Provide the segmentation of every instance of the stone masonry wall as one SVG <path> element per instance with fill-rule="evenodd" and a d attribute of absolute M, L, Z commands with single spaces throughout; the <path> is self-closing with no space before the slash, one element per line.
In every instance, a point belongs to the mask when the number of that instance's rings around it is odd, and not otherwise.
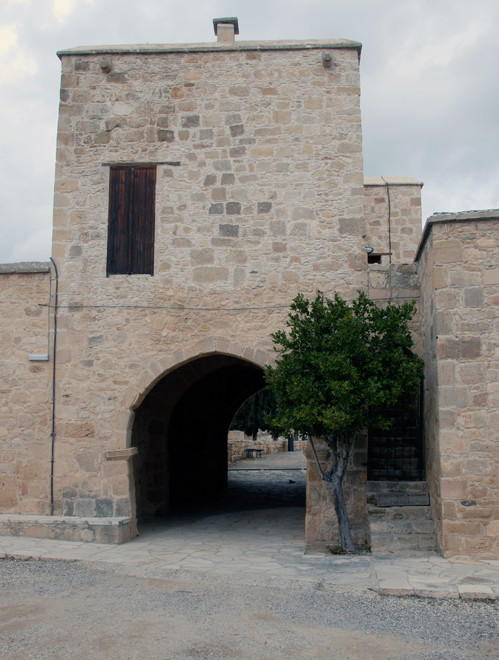
<path fill-rule="evenodd" d="M 30 514 L 48 514 L 50 485 L 50 463 L 51 431 L 50 400 L 51 364 L 47 361 L 29 361 L 29 354 L 46 354 L 49 350 L 49 312 L 48 308 L 50 285 L 49 264 L 44 263 L 0 264 L 0 411 L 0 511 Z"/>
<path fill-rule="evenodd" d="M 358 56 L 356 49 L 334 50 L 335 65 L 329 70 L 322 65 L 321 49 L 259 52 L 240 50 L 221 52 L 214 47 L 211 52 L 135 54 L 124 52 L 111 55 L 112 73 L 104 74 L 99 65 L 103 55 L 63 54 L 54 223 L 54 258 L 63 260 L 63 294 L 81 300 L 90 293 L 93 302 L 125 297 L 153 300 L 160 281 L 162 298 L 168 295 L 248 291 L 263 302 L 270 289 L 272 303 L 276 294 L 298 289 L 313 291 L 328 280 L 347 281 L 342 290 L 350 294 L 351 272 L 364 269 L 357 262 L 363 223 L 363 188 L 359 97 Z M 158 165 L 155 283 L 146 278 L 105 278 L 109 163 L 178 162 L 180 166 Z"/>
<path fill-rule="evenodd" d="M 421 313 L 421 328 L 423 351 L 423 358 L 425 362 L 424 387 L 424 438 L 425 474 L 434 516 L 437 522 L 437 534 L 441 533 L 441 507 L 436 505 L 439 501 L 440 459 L 439 417 L 438 404 L 438 364 L 437 357 L 435 313 L 433 295 L 434 287 L 437 283 L 438 271 L 434 271 L 434 257 L 432 247 L 433 235 L 429 234 L 426 240 L 426 249 L 419 254 L 418 271 L 421 293 L 420 305 Z"/>
<path fill-rule="evenodd" d="M 239 460 L 248 458 L 246 449 L 257 449 L 261 450 L 261 455 L 279 453 L 288 451 L 288 439 L 280 437 L 275 441 L 270 434 L 259 432 L 255 442 L 251 436 L 247 436 L 241 431 L 234 430 L 229 432 L 228 437 L 227 451 L 229 464 Z M 307 440 L 294 440 L 294 451 L 302 451 L 307 445 Z"/>
<path fill-rule="evenodd" d="M 430 422 L 428 442 L 430 450 L 427 456 L 433 507 L 436 514 L 440 547 L 445 556 L 478 556 L 496 559 L 499 555 L 499 418 L 497 410 L 499 402 L 499 357 L 498 352 L 499 258 L 498 247 L 499 213 L 495 211 L 435 215 L 430 218 L 419 254 L 419 264 L 422 287 L 427 369 L 427 404 L 426 417 Z"/>
<path fill-rule="evenodd" d="M 358 44 L 327 42 L 319 44 L 240 44 L 222 49 L 218 46 L 154 47 L 93 50 L 79 49 L 63 52 L 55 193 L 53 255 L 60 269 L 57 433 L 56 454 L 56 511 L 91 516 L 99 510 L 126 516 L 125 499 L 132 496 L 128 461 L 105 461 L 106 452 L 124 449 L 130 441 L 133 410 L 160 377 L 186 360 L 214 350 L 244 356 L 260 365 L 272 358 L 270 333 L 284 323 L 290 301 L 299 291 L 311 296 L 319 288 L 330 294 L 334 289 L 349 298 L 366 285 L 366 258 L 363 248 L 364 204 L 359 97 Z M 157 163 L 155 264 L 153 275 L 114 275 L 106 278 L 109 163 Z M 321 57 L 324 50 L 333 54 L 333 66 L 325 67 Z M 110 64 L 105 72 L 100 65 L 104 58 Z"/>
<path fill-rule="evenodd" d="M 416 264 L 410 263 L 408 264 L 369 264 L 368 269 L 368 282 L 367 293 L 370 299 L 378 301 L 381 305 L 385 301 L 390 300 L 396 304 L 401 304 L 405 302 L 414 302 L 416 310 L 410 325 L 414 344 L 413 351 L 423 357 L 421 302 L 420 300 L 420 289 Z"/>
<path fill-rule="evenodd" d="M 383 254 L 382 263 L 404 264 L 412 263 L 421 235 L 421 194 L 422 182 L 410 178 L 394 177 L 366 177 L 365 182 L 366 245 L 373 247 L 374 253 Z M 388 255 L 391 249 L 391 262 Z"/>

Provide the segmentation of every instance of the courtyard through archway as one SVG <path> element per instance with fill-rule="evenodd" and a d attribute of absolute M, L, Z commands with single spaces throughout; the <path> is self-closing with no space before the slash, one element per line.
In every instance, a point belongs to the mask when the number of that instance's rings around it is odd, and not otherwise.
<path fill-rule="evenodd" d="M 304 540 L 306 462 L 300 451 L 292 457 L 276 455 L 241 461 L 229 466 L 227 458 L 227 437 L 231 421 L 241 404 L 250 396 L 264 387 L 262 367 L 241 358 L 225 354 L 210 354 L 187 362 L 167 374 L 151 389 L 135 412 L 131 442 L 139 450 L 134 459 L 134 474 L 137 517 L 141 534 L 181 523 L 204 523 L 220 527 L 220 533 L 227 533 L 228 528 L 253 526 L 255 537 L 269 532 L 268 527 L 276 524 L 282 530 L 289 524 L 292 536 L 298 532 Z"/>

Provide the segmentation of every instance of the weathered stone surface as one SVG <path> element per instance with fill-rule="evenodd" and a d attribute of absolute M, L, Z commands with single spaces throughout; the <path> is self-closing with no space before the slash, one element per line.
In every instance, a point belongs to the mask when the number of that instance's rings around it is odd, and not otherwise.
<path fill-rule="evenodd" d="M 228 202 L 226 205 L 226 213 L 229 215 L 240 215 L 241 213 L 241 203 L 237 202 Z"/>
<path fill-rule="evenodd" d="M 239 226 L 237 225 L 222 224 L 220 225 L 219 226 L 219 231 L 221 236 L 233 237 L 237 237 L 239 234 Z"/>
<path fill-rule="evenodd" d="M 381 257 L 383 263 L 389 263 L 389 253 L 391 247 L 393 263 L 411 263 L 421 235 L 421 192 L 422 182 L 410 178 L 405 179 L 397 177 L 372 177 L 366 179 L 365 209 L 367 222 L 365 244 L 371 246 L 376 254 L 386 253 Z M 392 212 L 388 213 L 389 204 Z M 348 232 L 348 225 L 344 229 Z M 391 240 L 391 246 L 389 242 L 389 236 Z"/>
<path fill-rule="evenodd" d="M 437 519 L 437 531 L 443 553 L 447 556 L 479 556 L 493 558 L 499 557 L 499 535 L 492 522 L 499 514 L 497 503 L 499 499 L 499 457 L 497 451 L 499 444 L 499 427 L 494 417 L 496 402 L 493 393 L 499 373 L 499 354 L 490 348 L 497 343 L 497 330 L 491 322 L 495 315 L 491 310 L 499 288 L 493 276 L 499 220 L 494 212 L 472 212 L 460 214 L 440 214 L 430 219 L 418 252 L 422 299 L 420 304 L 423 323 L 423 341 L 426 362 L 425 397 L 428 410 L 438 412 L 438 420 L 429 414 L 426 432 L 426 450 L 430 493 Z M 439 269 L 445 276 L 435 278 L 435 264 L 446 263 Z M 477 266 L 477 261 L 490 267 L 483 270 Z M 489 285 L 477 286 L 486 280 Z"/>
<path fill-rule="evenodd" d="M 174 142 L 175 138 L 175 136 L 174 131 L 161 128 L 157 130 L 158 140 L 161 142 L 165 142 L 170 143 Z"/>
<path fill-rule="evenodd" d="M 120 544 L 130 540 L 137 535 L 136 526 L 130 517 L 115 517 L 109 516 L 87 517 L 61 516 L 17 515 L 0 514 L 0 534 L 10 534 L 18 536 L 26 536 L 38 538 L 57 539 L 76 541 Z"/>

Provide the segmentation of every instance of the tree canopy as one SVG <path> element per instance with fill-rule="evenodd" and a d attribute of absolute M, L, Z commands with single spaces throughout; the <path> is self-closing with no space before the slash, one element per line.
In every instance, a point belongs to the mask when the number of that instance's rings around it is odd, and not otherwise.
<path fill-rule="evenodd" d="M 361 292 L 350 305 L 337 294 L 331 299 L 325 298 L 322 292 L 318 292 L 315 300 L 310 301 L 299 294 L 293 301 L 287 322 L 288 332 L 281 330 L 273 334 L 274 348 L 279 354 L 276 366 L 266 368 L 266 381 L 276 396 L 277 408 L 274 420 L 283 432 L 298 431 L 304 435 L 318 437 L 351 435 L 364 428 L 386 428 L 389 423 L 379 412 L 380 408 L 393 407 L 418 390 L 424 362 L 411 351 L 413 343 L 408 323 L 415 311 L 414 303 L 398 305 L 389 302 L 385 307 L 380 307 Z"/>
<path fill-rule="evenodd" d="M 277 439 L 280 431 L 268 420 L 274 415 L 276 406 L 274 394 L 267 388 L 266 388 L 253 395 L 244 402 L 237 412 L 229 428 L 234 429 L 241 430 L 255 441 L 259 430 L 271 433 L 273 438 Z"/>

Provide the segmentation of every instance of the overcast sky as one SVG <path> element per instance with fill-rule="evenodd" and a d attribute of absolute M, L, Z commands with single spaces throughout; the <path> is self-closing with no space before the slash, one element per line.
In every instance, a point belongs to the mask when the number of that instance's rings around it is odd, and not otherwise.
<path fill-rule="evenodd" d="M 363 42 L 361 65 L 361 97 L 364 149 L 364 172 L 366 176 L 408 176 L 423 180 L 423 220 L 434 212 L 499 208 L 499 0 L 51 0 L 0 0 L 0 225 L 0 262 L 47 260 L 50 254 L 54 165 L 60 67 L 55 51 L 79 45 L 146 43 L 215 42 L 212 24 L 213 17 L 238 16 L 241 40 L 345 38 Z"/>

